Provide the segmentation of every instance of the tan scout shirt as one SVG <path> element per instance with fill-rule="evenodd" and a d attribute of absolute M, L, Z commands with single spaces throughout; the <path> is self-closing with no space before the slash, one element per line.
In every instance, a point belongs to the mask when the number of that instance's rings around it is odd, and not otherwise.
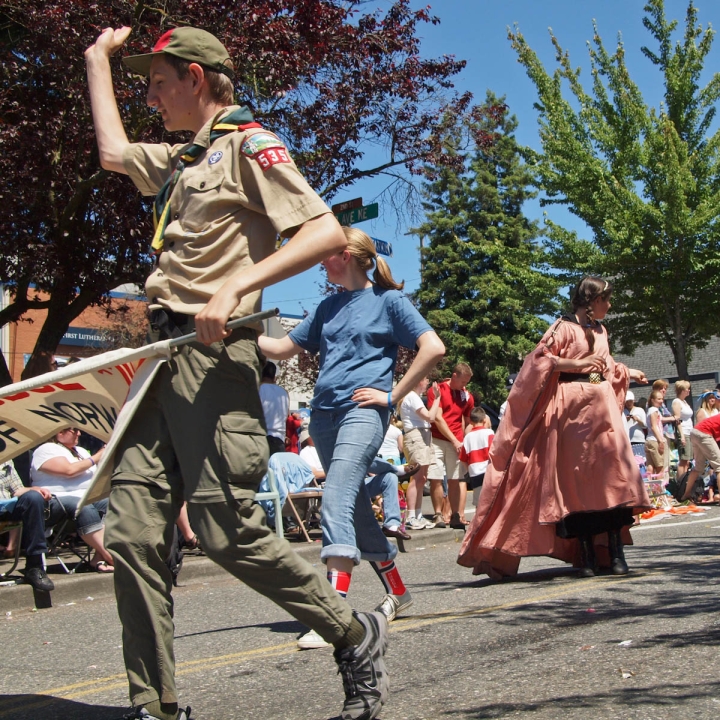
<path fill-rule="evenodd" d="M 274 251 L 277 235 L 284 235 L 306 221 L 330 212 L 328 207 L 301 175 L 278 137 L 262 128 L 230 133 L 218 139 L 210 146 L 210 129 L 217 120 L 238 107 L 233 105 L 220 112 L 199 131 L 193 142 L 209 148 L 184 169 L 170 199 L 171 215 L 164 237 L 164 248 L 158 266 L 146 281 L 146 293 L 151 305 L 164 307 L 179 313 L 196 315 L 231 276 L 265 258 Z M 189 145 L 150 144 L 136 143 L 125 149 L 123 163 L 128 174 L 143 195 L 155 195 L 173 171 L 180 156 Z M 261 290 L 245 296 L 231 317 L 242 317 L 261 310 Z"/>

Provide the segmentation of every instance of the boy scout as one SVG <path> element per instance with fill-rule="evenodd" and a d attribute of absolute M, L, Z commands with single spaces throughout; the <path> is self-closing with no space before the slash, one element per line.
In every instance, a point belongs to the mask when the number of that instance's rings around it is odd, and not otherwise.
<path fill-rule="evenodd" d="M 145 285 L 154 324 L 165 336 L 196 330 L 199 342 L 186 345 L 158 372 L 116 454 L 106 534 L 107 546 L 115 558 L 115 587 L 123 634 L 124 654 L 133 708 L 128 718 L 187 720 L 190 711 L 178 708 L 174 671 L 171 577 L 164 563 L 175 518 L 184 497 L 188 502 L 189 517 L 207 555 L 229 572 L 282 607 L 334 645 L 346 695 L 342 718 L 355 720 L 375 718 L 387 696 L 388 682 L 383 656 L 387 643 L 387 621 L 377 613 L 354 613 L 322 577 L 267 528 L 262 510 L 252 499 L 266 468 L 267 446 L 258 386 L 262 365 L 255 328 L 224 329 L 229 318 L 245 316 L 259 309 L 262 288 L 306 269 L 346 247 L 345 236 L 328 208 L 300 175 L 281 140 L 255 123 L 248 109 L 233 106 L 232 65 L 225 48 L 212 34 L 191 27 L 166 32 L 148 54 L 123 58 L 132 71 L 148 77 L 147 104 L 161 115 L 167 131 L 193 131 L 194 141 L 185 145 L 129 143 L 115 101 L 109 58 L 123 46 L 131 29 L 106 29 L 85 53 L 92 109 L 102 168 L 127 174 L 144 195 L 155 195 L 156 232 L 152 243 L 159 262 Z M 274 253 L 277 234 L 291 239 Z"/>

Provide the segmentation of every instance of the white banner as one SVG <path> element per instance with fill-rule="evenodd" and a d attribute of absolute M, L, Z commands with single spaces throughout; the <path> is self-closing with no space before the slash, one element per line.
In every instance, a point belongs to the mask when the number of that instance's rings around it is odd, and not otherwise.
<path fill-rule="evenodd" d="M 161 364 L 170 357 L 174 348 L 194 340 L 195 332 L 169 340 L 165 340 L 136 349 L 120 349 L 95 356 L 19 383 L 0 388 L 0 464 L 36 447 L 67 427 L 76 427 L 108 443 L 91 485 L 80 503 L 79 508 L 108 496 L 114 452 L 140 402 Z M 231 321 L 227 325 L 228 330 L 276 317 L 278 310 L 273 309 Z"/>
<path fill-rule="evenodd" d="M 109 352 L 68 365 L 60 369 L 0 389 L 0 463 L 36 447 L 67 427 L 76 427 L 106 442 L 112 439 L 96 472 L 96 480 L 87 493 L 93 497 L 83 502 L 93 502 L 109 494 L 109 472 L 113 451 L 139 401 L 161 363 L 171 355 L 170 341 L 163 341 L 137 349 L 122 349 Z"/>

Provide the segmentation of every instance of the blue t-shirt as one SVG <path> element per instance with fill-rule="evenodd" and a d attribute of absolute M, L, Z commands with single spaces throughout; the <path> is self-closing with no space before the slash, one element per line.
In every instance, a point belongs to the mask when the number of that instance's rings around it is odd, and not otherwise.
<path fill-rule="evenodd" d="M 322 410 L 346 409 L 357 405 L 350 399 L 357 388 L 369 387 L 389 392 L 392 388 L 392 378 L 399 346 L 414 349 L 419 336 L 432 329 L 406 297 L 397 290 L 386 290 L 375 285 L 363 290 L 342 292 L 327 298 L 289 334 L 292 341 L 307 351 L 320 353 L 320 371 L 311 405 L 313 409 Z"/>

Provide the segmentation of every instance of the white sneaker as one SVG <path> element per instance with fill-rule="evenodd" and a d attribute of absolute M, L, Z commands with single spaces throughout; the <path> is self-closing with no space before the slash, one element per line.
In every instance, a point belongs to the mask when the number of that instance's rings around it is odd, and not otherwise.
<path fill-rule="evenodd" d="M 387 618 L 388 622 L 392 622 L 400 613 L 412 606 L 413 600 L 409 590 L 405 590 L 407 591 L 402 595 L 387 594 L 379 605 L 375 609 L 376 612 L 380 612 Z"/>
<path fill-rule="evenodd" d="M 417 519 L 422 523 L 423 523 L 423 528 L 426 529 L 430 529 L 435 528 L 435 523 L 432 522 L 423 516 Z"/>
<path fill-rule="evenodd" d="M 414 530 L 421 530 L 426 528 L 426 523 L 421 519 L 416 518 L 412 518 L 407 521 L 406 525 L 409 529 Z"/>
<path fill-rule="evenodd" d="M 297 645 L 300 650 L 319 649 L 331 646 L 331 644 L 324 640 L 318 633 L 313 630 L 310 630 L 299 637 L 297 641 Z"/>

